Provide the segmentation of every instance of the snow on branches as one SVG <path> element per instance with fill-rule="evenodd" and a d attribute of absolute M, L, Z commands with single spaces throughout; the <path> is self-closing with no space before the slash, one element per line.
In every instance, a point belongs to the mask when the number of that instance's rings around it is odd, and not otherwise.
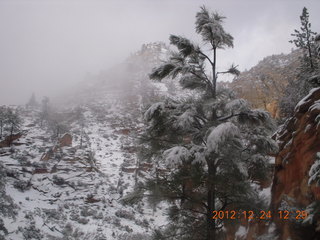
<path fill-rule="evenodd" d="M 160 112 L 164 110 L 165 104 L 162 102 L 158 102 L 151 105 L 151 106 L 144 114 L 144 116 L 145 120 L 149 121 L 153 119 L 156 115 L 162 113 Z"/>
<path fill-rule="evenodd" d="M 196 14 L 196 32 L 200 34 L 201 34 L 202 37 L 204 42 L 210 42 L 214 48 L 234 47 L 233 46 L 233 37 L 229 34 L 225 32 L 222 26 L 223 20 L 225 17 L 222 16 L 217 13 L 213 13 L 210 15 L 208 10 L 203 6 L 200 11 Z"/>
<path fill-rule="evenodd" d="M 320 183 L 320 152 L 318 152 L 317 155 L 317 157 L 314 163 L 311 167 L 309 171 L 309 178 L 308 183 L 309 185 L 314 182 L 316 182 L 319 187 Z"/>
<path fill-rule="evenodd" d="M 164 151 L 163 154 L 164 157 L 166 162 L 166 165 L 171 166 L 180 165 L 191 156 L 188 149 L 182 146 L 176 146 Z"/>
<path fill-rule="evenodd" d="M 217 153 L 218 153 L 228 140 L 239 137 L 240 136 L 240 132 L 237 126 L 230 122 L 226 122 L 219 125 L 212 130 L 207 139 L 207 144 L 208 152 Z"/>

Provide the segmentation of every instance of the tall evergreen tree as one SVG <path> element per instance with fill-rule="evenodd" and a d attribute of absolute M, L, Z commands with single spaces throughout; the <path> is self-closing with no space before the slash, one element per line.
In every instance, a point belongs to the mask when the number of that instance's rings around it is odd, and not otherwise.
<path fill-rule="evenodd" d="M 42 127 L 44 121 L 47 121 L 49 117 L 50 107 L 50 99 L 46 96 L 44 96 L 41 102 L 41 110 L 39 114 L 40 127 Z"/>
<path fill-rule="evenodd" d="M 295 39 L 288 41 L 292 43 L 303 52 L 303 56 L 300 62 L 300 67 L 297 71 L 297 80 L 290 80 L 287 87 L 285 91 L 284 97 L 280 100 L 280 106 L 281 112 L 283 117 L 288 117 L 292 115 L 295 107 L 298 102 L 305 96 L 309 93 L 310 89 L 316 86 L 320 86 L 320 76 L 319 72 L 320 68 L 320 61 L 319 55 L 317 52 L 317 43 L 316 32 L 311 31 L 311 24 L 309 20 L 309 14 L 307 8 L 303 7 L 302 13 L 300 17 L 301 25 L 300 30 L 295 29 L 293 34 L 290 35 Z"/>
<path fill-rule="evenodd" d="M 187 89 L 198 90 L 192 98 L 180 100 L 167 99 L 162 102 L 155 103 L 145 112 L 144 117 L 149 122 L 149 126 L 143 138 L 148 145 L 150 156 L 158 167 L 169 170 L 155 171 L 155 177 L 147 183 L 147 188 L 153 192 L 151 196 L 172 201 L 169 216 L 175 225 L 163 231 L 158 231 L 154 234 L 156 239 L 199 239 L 214 240 L 220 234 L 225 223 L 222 219 L 213 219 L 213 212 L 218 210 L 260 208 L 262 202 L 251 182 L 261 180 L 266 177 L 268 166 L 268 158 L 267 154 L 276 150 L 276 145 L 268 136 L 272 128 L 272 122 L 268 113 L 261 110 L 251 110 L 245 100 L 235 98 L 234 94 L 228 89 L 220 89 L 216 88 L 218 75 L 216 71 L 217 49 L 233 46 L 233 37 L 224 31 L 222 24 L 223 17 L 216 13 L 211 13 L 204 7 L 196 14 L 196 32 L 200 34 L 204 43 L 209 44 L 213 54 L 212 59 L 199 47 L 186 38 L 174 35 L 170 35 L 170 43 L 177 47 L 178 51 L 172 52 L 171 56 L 167 62 L 157 68 L 150 74 L 150 78 L 160 81 L 165 78 L 179 79 L 180 85 Z M 231 68 L 221 73 L 240 74 L 234 65 Z M 206 63 L 211 67 L 211 73 L 206 72 Z"/>
<path fill-rule="evenodd" d="M 27 107 L 29 107 L 33 108 L 38 106 L 38 102 L 37 101 L 34 93 L 33 92 L 27 104 Z"/>
<path fill-rule="evenodd" d="M 295 29 L 293 34 L 290 35 L 296 38 L 293 38 L 295 39 L 288 41 L 292 43 L 297 47 L 303 50 L 304 52 L 304 62 L 307 63 L 307 67 L 311 70 L 314 71 L 317 66 L 316 59 L 315 59 L 317 55 L 315 49 L 316 51 L 315 44 L 315 38 L 317 33 L 312 31 L 311 28 L 311 24 L 309 20 L 309 13 L 306 7 L 304 7 L 302 11 L 302 15 L 300 17 L 301 24 L 300 31 L 296 29 Z"/>
<path fill-rule="evenodd" d="M 217 49 L 223 49 L 226 47 L 233 47 L 233 38 L 230 34 L 226 33 L 222 25 L 224 17 L 216 13 L 211 13 L 203 6 L 196 16 L 196 32 L 201 35 L 204 44 L 209 45 L 213 55 L 212 59 L 198 46 L 192 43 L 189 39 L 179 36 L 171 35 L 169 39 L 171 44 L 178 48 L 178 52 L 173 52 L 170 60 L 155 70 L 150 76 L 151 79 L 157 80 L 161 80 L 166 77 L 176 78 L 180 73 L 182 76 L 180 82 L 183 87 L 191 89 L 205 89 L 210 94 L 212 98 L 216 98 L 216 89 L 218 74 L 223 73 L 239 74 L 239 72 L 235 66 L 231 66 L 229 70 L 217 73 L 216 71 L 217 61 Z M 209 64 L 212 70 L 211 76 L 205 72 L 205 60 Z"/>
<path fill-rule="evenodd" d="M 10 136 L 10 142 L 9 142 L 11 145 L 12 139 L 14 132 L 18 132 L 20 130 L 21 126 L 22 120 L 19 114 L 19 112 L 20 111 L 16 110 L 10 108 L 7 108 L 5 123 L 7 126 Z"/>

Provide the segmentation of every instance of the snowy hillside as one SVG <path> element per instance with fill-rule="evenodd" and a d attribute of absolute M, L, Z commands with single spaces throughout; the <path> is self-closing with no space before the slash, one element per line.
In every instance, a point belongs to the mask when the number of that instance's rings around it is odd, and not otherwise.
<path fill-rule="evenodd" d="M 191 138 L 189 130 L 194 130 L 193 115 L 201 106 L 205 108 L 198 113 L 203 115 L 200 125 L 212 130 L 208 136 L 208 151 L 216 153 L 226 141 L 220 127 L 231 125 L 231 122 L 221 123 L 214 131 L 210 127 L 212 123 L 202 124 L 215 114 L 210 114 L 213 101 L 203 102 L 199 101 L 199 107 L 191 107 L 192 101 L 198 101 L 202 95 L 190 89 L 182 91 L 177 78 L 175 82 L 165 78 L 163 82 L 152 82 L 149 78 L 150 72 L 166 58 L 170 51 L 163 43 L 146 44 L 122 64 L 89 78 L 70 92 L 50 103 L 49 99 L 44 99 L 40 105 L 23 107 L 19 111 L 19 116 L 23 121 L 12 137 L 8 125 L 4 133 L 5 139 L 0 144 L 0 188 L 2 213 L 0 217 L 0 238 L 11 240 L 30 239 L 60 240 L 64 239 L 113 240 L 150 240 L 155 233 L 170 235 L 170 228 L 179 231 L 172 222 L 172 210 L 175 204 L 179 205 L 180 185 L 177 187 L 178 197 L 171 193 L 171 199 L 160 197 L 158 189 L 170 190 L 165 181 L 153 188 L 152 182 L 157 178 L 163 180 L 178 172 L 180 167 L 172 168 L 159 161 L 153 164 L 149 144 L 156 142 L 155 146 L 161 145 L 162 138 L 148 138 L 146 131 L 152 129 L 146 121 L 151 121 L 151 117 L 159 110 L 177 111 L 170 115 L 175 121 L 165 121 L 174 124 L 159 131 L 166 136 L 179 137 L 178 143 L 184 143 L 184 147 L 173 146 L 171 150 L 165 149 L 158 152 L 170 161 L 177 157 L 178 149 L 184 149 L 188 152 L 203 148 L 197 142 L 197 138 Z M 221 116 L 218 121 L 229 120 L 230 108 L 239 109 L 244 100 L 232 101 L 234 95 L 226 89 L 218 88 L 218 93 L 222 96 L 217 106 L 227 107 L 216 112 Z M 267 203 L 270 199 L 270 173 L 264 180 L 258 176 L 254 183 L 246 182 L 248 188 Z M 249 231 L 251 226 L 242 226 L 239 221 L 235 225 L 235 232 L 225 228 L 222 234 L 233 236 L 242 235 L 242 230 Z M 197 197 L 204 193 L 202 181 L 199 186 L 187 191 L 194 192 Z M 246 168 L 232 160 L 242 176 L 248 176 Z M 184 221 L 193 220 L 189 217 L 180 216 L 175 223 L 187 227 Z M 238 135 L 231 127 L 228 140 Z M 254 114 L 255 110 L 236 115 Z M 262 114 L 248 118 L 255 120 Z M 247 134 L 247 128 L 243 128 L 243 133 Z M 234 155 L 225 159 L 236 159 Z M 205 162 L 203 157 L 197 164 Z M 257 144 L 253 138 L 252 147 Z M 226 188 L 226 183 L 222 180 L 222 185 Z M 202 135 L 208 131 L 203 129 Z M 201 150 L 197 155 L 202 156 Z M 198 179 L 191 180 L 196 183 Z"/>
<path fill-rule="evenodd" d="M 55 101 L 60 106 L 56 110 L 52 105 L 49 110 L 44 110 L 45 105 L 50 104 L 48 99 L 39 107 L 27 107 L 19 110 L 20 117 L 23 121 L 15 141 L 9 146 L 0 147 L 0 163 L 3 180 L 2 191 L 4 202 L 0 205 L 3 209 L 10 208 L 15 211 L 4 210 L 0 217 L 4 219 L 0 224 L 1 236 L 8 239 L 149 239 L 153 229 L 166 223 L 165 211 L 148 203 L 142 195 L 136 204 L 130 204 L 134 187 L 145 181 L 154 170 L 152 164 L 140 163 L 137 159 L 139 133 L 143 127 L 142 112 L 154 100 L 168 94 L 168 87 L 162 83 L 152 83 L 147 76 L 152 68 L 165 58 L 168 50 L 163 43 L 153 43 L 142 46 L 141 50 L 130 56 L 123 64 L 94 76 Z M 171 91 L 175 88 L 171 84 Z"/>
<path fill-rule="evenodd" d="M 5 228 L 1 228 L 6 239 L 141 239 L 146 239 L 153 228 L 164 221 L 163 212 L 159 209 L 152 209 L 146 202 L 142 201 L 133 206 L 121 204 L 121 200 L 133 189 L 135 182 L 135 173 L 139 173 L 136 168 L 135 139 L 132 137 L 139 127 L 136 120 L 132 121 L 131 116 L 123 111 L 123 107 L 115 103 L 101 105 L 101 104 L 83 108 L 85 125 L 83 129 L 71 111 L 67 120 L 71 127 L 69 133 L 52 141 L 49 132 L 39 126 L 37 111 L 33 110 L 25 110 L 22 115 L 24 122 L 22 127 L 23 133 L 22 137 L 15 141 L 11 147 L 0 148 L 1 170 L 6 172 L 5 187 L 6 194 L 11 197 L 17 214 L 13 217 L 3 217 Z M 148 174 L 152 169 L 144 168 L 140 175 Z M 82 144 L 80 138 L 81 132 L 84 133 Z"/>

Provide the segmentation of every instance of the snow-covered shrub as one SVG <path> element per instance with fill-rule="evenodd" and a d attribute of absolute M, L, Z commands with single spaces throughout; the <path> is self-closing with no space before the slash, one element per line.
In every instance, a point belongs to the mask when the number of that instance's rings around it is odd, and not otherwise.
<path fill-rule="evenodd" d="M 86 224 L 90 221 L 88 218 L 80 218 L 76 220 L 78 221 L 77 222 L 85 225 Z"/>
<path fill-rule="evenodd" d="M 0 239 L 5 239 L 4 236 L 5 235 L 7 235 L 8 234 L 8 230 L 5 228 L 3 220 L 0 218 Z M 2 235 L 3 233 L 4 235 Z"/>
<path fill-rule="evenodd" d="M 62 215 L 61 214 L 58 210 L 54 209 L 42 209 L 43 213 L 45 213 L 47 218 L 50 219 L 57 220 L 61 219 Z"/>
<path fill-rule="evenodd" d="M 97 214 L 97 210 L 93 209 L 89 207 L 85 207 L 87 206 L 83 207 L 82 208 L 80 212 L 80 215 L 84 217 L 93 216 Z"/>
<path fill-rule="evenodd" d="M 66 183 L 64 179 L 65 178 L 60 177 L 56 175 L 55 176 L 54 174 L 52 179 L 54 184 L 58 185 L 62 185 Z"/>
<path fill-rule="evenodd" d="M 5 172 L 6 176 L 14 178 L 18 178 L 19 176 L 19 172 L 17 170 L 11 169 L 6 169 Z"/>
<path fill-rule="evenodd" d="M 13 184 L 14 188 L 18 189 L 19 191 L 23 192 L 30 189 L 31 185 L 31 183 L 27 181 L 21 180 L 15 180 Z"/>
<path fill-rule="evenodd" d="M 69 221 L 64 227 L 63 231 L 62 231 L 64 236 L 70 236 L 71 235 L 73 231 L 73 227 L 71 223 Z"/>
<path fill-rule="evenodd" d="M 127 225 L 124 226 L 122 226 L 121 229 L 129 233 L 132 233 L 133 231 L 134 230 Z"/>
<path fill-rule="evenodd" d="M 121 226 L 121 220 L 117 217 L 113 216 L 113 217 L 110 218 L 112 219 L 105 218 L 109 220 L 106 221 L 110 222 L 109 221 L 115 226 Z"/>
<path fill-rule="evenodd" d="M 33 222 L 28 226 L 23 228 L 22 230 L 22 234 L 24 238 L 24 240 L 42 240 L 43 238 L 43 234 L 42 234 L 40 229 L 36 227 L 34 222 Z"/>
<path fill-rule="evenodd" d="M 38 162 L 34 161 L 36 162 L 32 162 L 31 166 L 32 164 L 32 167 L 37 168 L 46 168 L 46 165 L 48 165 L 44 162 Z"/>
<path fill-rule="evenodd" d="M 80 217 L 79 213 L 78 213 L 74 211 L 72 211 L 70 215 L 70 220 L 77 221 L 78 221 L 78 220 Z"/>
<path fill-rule="evenodd" d="M 134 220 L 135 218 L 134 213 L 128 211 L 123 209 L 120 209 L 115 212 L 115 216 L 119 217 L 120 218 L 124 218 L 130 220 Z"/>
<path fill-rule="evenodd" d="M 144 228 L 148 228 L 150 226 L 148 220 L 144 218 L 143 220 L 137 219 L 135 219 L 135 225 L 136 223 L 139 227 L 140 226 Z"/>
<path fill-rule="evenodd" d="M 103 219 L 104 217 L 103 213 L 101 212 L 98 213 L 93 216 L 94 219 Z"/>
<path fill-rule="evenodd" d="M 12 158 L 16 159 L 22 166 L 29 166 L 31 163 L 28 158 L 25 154 L 18 154 L 14 157 Z"/>
<path fill-rule="evenodd" d="M 66 209 L 70 209 L 70 204 L 68 203 L 64 203 L 62 208 Z"/>
<path fill-rule="evenodd" d="M 24 217 L 25 219 L 34 220 L 34 213 L 30 211 L 29 211 L 25 213 Z M 40 212 L 40 208 L 38 211 Z"/>

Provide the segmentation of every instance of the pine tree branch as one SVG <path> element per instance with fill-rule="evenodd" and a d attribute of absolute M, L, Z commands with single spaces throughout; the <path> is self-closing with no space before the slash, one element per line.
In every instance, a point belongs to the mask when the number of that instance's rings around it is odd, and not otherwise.
<path fill-rule="evenodd" d="M 182 206 L 183 210 L 189 211 L 200 214 L 204 216 L 208 215 L 207 214 L 206 212 L 197 211 L 197 210 L 190 208 L 183 208 Z M 197 217 L 196 219 L 198 219 Z"/>
<path fill-rule="evenodd" d="M 198 79 L 203 80 L 207 83 L 209 82 L 210 83 L 209 79 L 207 78 L 206 74 L 204 74 L 205 78 L 205 79 L 193 71 L 190 71 L 190 73 L 198 78 Z"/>
<path fill-rule="evenodd" d="M 213 63 L 211 59 L 199 49 L 198 52 L 200 54 L 206 58 L 209 62 L 211 65 L 212 67 L 213 65 Z"/>
<path fill-rule="evenodd" d="M 220 121 L 224 121 L 229 119 L 233 117 L 239 116 L 240 115 L 244 113 L 241 112 L 236 114 L 233 113 L 228 116 L 220 117 L 216 120 Z"/>
<path fill-rule="evenodd" d="M 147 137 L 143 138 L 145 137 L 135 137 L 135 139 L 139 139 L 144 141 L 148 141 L 153 140 L 166 142 L 174 144 L 176 144 L 176 142 L 174 141 L 172 141 L 164 139 L 154 137 L 150 137 L 146 138 Z"/>

